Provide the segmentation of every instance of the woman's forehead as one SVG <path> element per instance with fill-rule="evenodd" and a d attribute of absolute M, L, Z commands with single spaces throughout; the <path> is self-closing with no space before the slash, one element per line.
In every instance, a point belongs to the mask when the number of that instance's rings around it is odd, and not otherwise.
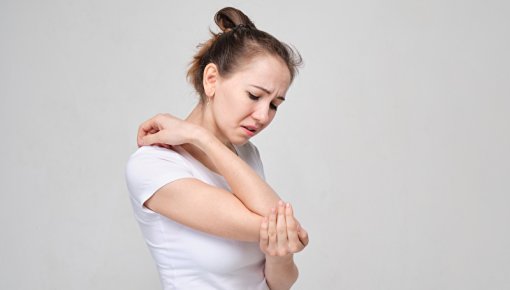
<path fill-rule="evenodd" d="M 232 74 L 241 78 L 246 82 L 256 82 L 252 85 L 257 85 L 268 90 L 274 90 L 273 86 L 288 86 L 290 83 L 290 71 L 285 63 L 277 57 L 266 55 L 254 57 L 240 65 L 239 69 Z"/>

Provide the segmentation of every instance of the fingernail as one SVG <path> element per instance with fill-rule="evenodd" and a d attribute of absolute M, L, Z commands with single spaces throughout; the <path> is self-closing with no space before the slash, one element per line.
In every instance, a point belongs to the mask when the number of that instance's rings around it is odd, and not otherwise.
<path fill-rule="evenodd" d="M 290 203 L 286 203 L 286 207 L 289 208 L 290 208 Z"/>

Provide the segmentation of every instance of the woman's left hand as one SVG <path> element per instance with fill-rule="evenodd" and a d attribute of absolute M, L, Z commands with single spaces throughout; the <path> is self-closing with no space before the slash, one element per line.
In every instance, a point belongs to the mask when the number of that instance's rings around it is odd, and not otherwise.
<path fill-rule="evenodd" d="M 291 205 L 288 203 L 284 204 L 281 200 L 276 208 L 271 209 L 269 216 L 264 218 L 260 228 L 260 248 L 267 256 L 276 257 L 282 257 L 302 251 L 307 245 L 309 241 L 307 232 L 300 226 L 299 222 L 295 219 Z"/>

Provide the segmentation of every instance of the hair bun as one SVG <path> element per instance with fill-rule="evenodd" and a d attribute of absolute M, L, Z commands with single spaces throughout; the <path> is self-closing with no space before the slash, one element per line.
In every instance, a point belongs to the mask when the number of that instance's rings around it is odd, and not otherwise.
<path fill-rule="evenodd" d="M 242 11 L 232 7 L 226 7 L 217 12 L 214 18 L 215 22 L 218 26 L 223 32 L 231 30 L 239 26 L 242 26 L 253 29 L 257 29 L 254 24 Z"/>

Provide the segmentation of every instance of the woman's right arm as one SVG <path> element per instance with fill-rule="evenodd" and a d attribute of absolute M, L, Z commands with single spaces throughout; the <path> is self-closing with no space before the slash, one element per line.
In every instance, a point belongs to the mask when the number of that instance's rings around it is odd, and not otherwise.
<path fill-rule="evenodd" d="M 157 190 L 143 205 L 156 212 L 195 229 L 215 235 L 236 240 L 253 241 L 258 241 L 260 226 L 269 209 L 277 205 L 279 198 L 273 190 L 241 159 L 233 153 L 210 133 L 201 127 L 168 115 L 158 115 L 143 123 L 140 127 L 138 135 L 138 146 L 157 144 L 161 146 L 169 145 L 192 144 L 204 151 L 214 164 L 216 168 L 223 176 L 231 187 L 232 192 L 212 186 L 194 178 L 183 178 L 169 183 Z"/>
<path fill-rule="evenodd" d="M 179 119 L 169 115 L 158 115 L 141 124 L 138 135 L 138 146 L 157 144 L 180 145 L 185 143 L 189 143 L 194 145 L 204 152 L 214 164 L 221 175 L 225 178 L 231 189 L 233 194 L 243 203 L 246 208 L 260 216 L 264 216 L 270 208 L 276 206 L 280 198 L 276 193 L 252 168 L 236 155 L 207 130 L 201 127 Z"/>

